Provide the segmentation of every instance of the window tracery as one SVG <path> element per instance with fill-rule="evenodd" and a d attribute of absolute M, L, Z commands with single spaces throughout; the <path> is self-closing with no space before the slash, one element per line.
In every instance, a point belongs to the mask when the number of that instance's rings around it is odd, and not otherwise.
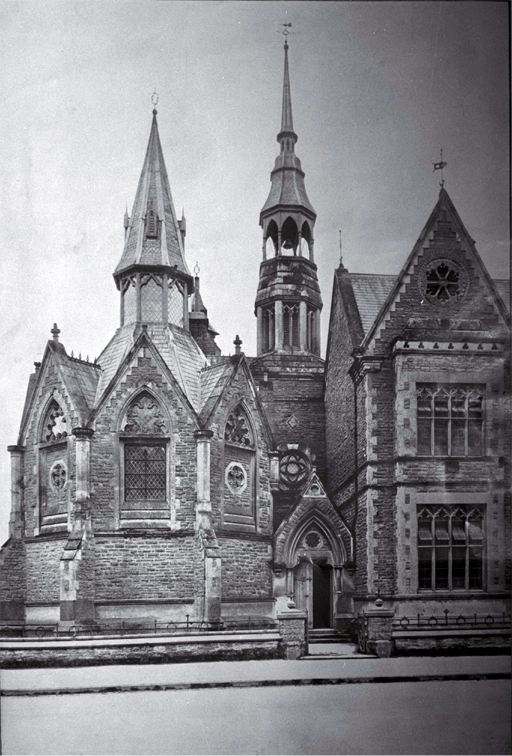
<path fill-rule="evenodd" d="M 125 433 L 144 434 L 163 434 L 166 426 L 159 403 L 147 392 L 143 392 L 134 399 L 127 410 L 124 428 Z"/>
<path fill-rule="evenodd" d="M 58 403 L 53 399 L 47 411 L 47 413 L 43 425 L 42 440 L 46 442 L 59 441 L 67 437 L 68 433 L 67 422 L 64 412 Z"/>
<path fill-rule="evenodd" d="M 253 446 L 253 441 L 251 429 L 246 415 L 241 407 L 238 406 L 229 414 L 225 429 L 224 440 L 229 443 L 234 443 L 249 447 Z"/>

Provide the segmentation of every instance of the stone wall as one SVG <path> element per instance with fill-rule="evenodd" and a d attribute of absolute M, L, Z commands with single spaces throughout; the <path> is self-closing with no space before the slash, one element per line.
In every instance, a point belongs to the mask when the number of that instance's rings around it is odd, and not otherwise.
<path fill-rule="evenodd" d="M 248 600 L 252 598 L 272 598 L 272 578 L 270 566 L 271 554 L 270 539 L 254 540 L 222 536 L 219 540 L 222 556 L 222 599 L 235 599 Z"/>

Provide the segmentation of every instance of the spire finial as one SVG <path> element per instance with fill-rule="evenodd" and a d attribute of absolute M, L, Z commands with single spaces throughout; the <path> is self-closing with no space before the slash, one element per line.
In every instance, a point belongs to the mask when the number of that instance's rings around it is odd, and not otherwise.
<path fill-rule="evenodd" d="M 339 230 L 339 239 L 340 259 L 340 266 L 343 266 L 342 253 L 342 232 L 340 228 Z"/>
<path fill-rule="evenodd" d="M 59 336 L 60 332 L 61 332 L 56 323 L 54 323 L 52 328 L 51 331 L 53 338 L 54 341 L 57 342 L 59 341 Z"/>
<path fill-rule="evenodd" d="M 159 100 L 159 96 L 155 88 L 151 98 L 151 101 L 153 105 L 153 115 L 157 115 L 156 105 L 157 105 Z"/>
<path fill-rule="evenodd" d="M 289 21 L 288 23 L 284 23 L 280 25 L 284 27 L 283 30 L 279 33 L 282 33 L 285 38 L 285 39 L 284 47 L 286 51 L 288 48 L 287 36 L 288 36 L 290 32 L 289 29 L 292 25 Z"/>
<path fill-rule="evenodd" d="M 198 262 L 197 260 L 196 263 L 194 267 L 194 273 L 195 277 L 199 277 L 200 269 Z"/>
<path fill-rule="evenodd" d="M 447 166 L 447 162 L 443 161 L 443 150 L 441 147 L 440 152 L 440 161 L 438 162 L 433 162 L 433 167 L 434 165 L 433 172 L 437 170 L 441 170 L 441 178 L 440 185 L 442 189 L 444 187 L 443 168 Z"/>
<path fill-rule="evenodd" d="M 241 354 L 241 346 L 243 342 L 242 341 L 239 337 L 239 335 L 237 334 L 233 343 L 234 343 L 235 347 L 235 355 L 237 355 L 237 356 Z"/>

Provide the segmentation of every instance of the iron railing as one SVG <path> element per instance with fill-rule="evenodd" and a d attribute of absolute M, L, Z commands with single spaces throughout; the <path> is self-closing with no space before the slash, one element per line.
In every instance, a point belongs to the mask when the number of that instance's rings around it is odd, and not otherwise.
<path fill-rule="evenodd" d="M 186 621 L 174 621 L 162 622 L 152 618 L 143 618 L 139 620 L 121 619 L 103 619 L 87 623 L 78 623 L 64 627 L 59 623 L 30 623 L 11 621 L 0 621 L 0 640 L 11 638 L 66 638 L 100 636 L 167 635 L 185 635 L 193 633 L 228 632 L 250 630 L 271 630 L 277 627 L 276 621 L 267 617 L 239 617 L 227 618 L 211 622 L 190 620 L 190 615 L 186 615 Z"/>
<path fill-rule="evenodd" d="M 425 614 L 405 615 L 398 617 L 394 617 L 392 625 L 394 630 L 411 630 L 460 629 L 466 628 L 471 629 L 510 629 L 511 623 L 511 615 L 504 612 L 500 614 L 486 613 L 450 614 L 449 610 L 445 609 L 442 614 L 423 615 Z"/>

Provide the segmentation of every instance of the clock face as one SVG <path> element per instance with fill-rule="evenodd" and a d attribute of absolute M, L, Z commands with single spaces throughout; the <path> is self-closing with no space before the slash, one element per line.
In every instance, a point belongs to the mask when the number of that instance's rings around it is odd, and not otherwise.
<path fill-rule="evenodd" d="M 448 307 L 464 298 L 469 287 L 468 272 L 456 262 L 449 258 L 437 258 L 425 264 L 421 272 L 419 282 L 420 289 L 425 298 L 433 304 L 443 307 Z"/>

